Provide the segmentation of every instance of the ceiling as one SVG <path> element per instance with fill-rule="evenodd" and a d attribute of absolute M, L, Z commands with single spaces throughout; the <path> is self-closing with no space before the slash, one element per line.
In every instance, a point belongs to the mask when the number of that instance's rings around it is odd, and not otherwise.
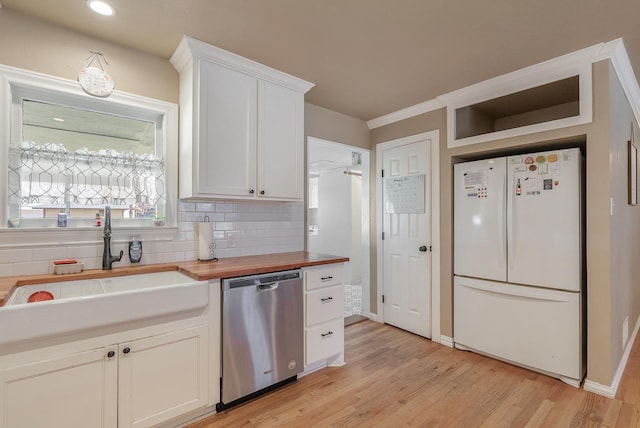
<path fill-rule="evenodd" d="M 82 33 L 151 53 L 169 59 L 183 33 L 317 84 L 305 97 L 307 102 L 364 120 L 369 120 L 434 98 L 450 91 L 593 45 L 622 37 L 636 74 L 640 76 L 640 2 L 636 0 L 543 0 L 530 1 L 498 0 L 475 1 L 471 0 L 109 0 L 118 12 L 114 17 L 102 17 L 91 12 L 83 0 L 0 0 L 2 7 L 24 13 Z"/>

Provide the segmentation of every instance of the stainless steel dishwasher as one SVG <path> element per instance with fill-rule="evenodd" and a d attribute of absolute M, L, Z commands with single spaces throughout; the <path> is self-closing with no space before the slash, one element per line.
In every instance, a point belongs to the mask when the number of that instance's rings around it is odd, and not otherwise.
<path fill-rule="evenodd" d="M 219 411 L 285 383 L 296 379 L 298 374 L 303 370 L 304 359 L 303 283 L 301 270 L 288 271 L 227 279 L 222 280 L 222 361 L 221 402 L 216 406 Z"/>

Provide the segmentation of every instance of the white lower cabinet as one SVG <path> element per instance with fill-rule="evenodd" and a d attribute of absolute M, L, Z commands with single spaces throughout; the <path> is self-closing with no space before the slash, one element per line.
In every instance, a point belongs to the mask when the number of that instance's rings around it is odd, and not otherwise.
<path fill-rule="evenodd" d="M 120 427 L 146 427 L 155 425 L 207 405 L 209 400 L 209 350 L 209 329 L 206 324 L 135 340 L 60 356 L 0 370 L 0 428 L 62 427 L 67 428 Z"/>
<path fill-rule="evenodd" d="M 119 345 L 118 398 L 118 427 L 149 427 L 207 405 L 209 385 L 208 360 L 209 337 L 208 326 L 202 325 L 195 327 Z"/>
<path fill-rule="evenodd" d="M 305 364 L 309 370 L 324 365 L 344 365 L 344 294 L 343 277 L 344 265 L 339 263 L 315 267 L 304 268 L 305 286 Z"/>
<path fill-rule="evenodd" d="M 14 367 L 0 371 L 1 400 L 0 405 L 0 427 L 5 428 L 61 427 L 70 428 L 105 427 L 117 427 L 118 376 L 117 345 L 70 354 L 53 359 L 40 361 Z M 114 352 L 112 359 L 107 356 L 108 352 Z"/>

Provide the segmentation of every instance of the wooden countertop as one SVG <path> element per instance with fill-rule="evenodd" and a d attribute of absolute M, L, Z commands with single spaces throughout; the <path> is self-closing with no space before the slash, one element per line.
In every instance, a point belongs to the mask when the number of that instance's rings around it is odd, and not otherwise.
<path fill-rule="evenodd" d="M 198 280 L 207 280 L 219 278 L 226 278 L 280 271 L 311 266 L 345 262 L 349 261 L 349 258 L 320 254 L 304 252 L 290 252 L 265 255 L 238 257 L 221 259 L 217 262 L 203 261 L 191 261 L 179 263 L 180 270 Z"/>
<path fill-rule="evenodd" d="M 27 285 L 87 279 L 93 279 L 127 275 L 179 270 L 197 280 L 207 280 L 265 273 L 311 266 L 345 262 L 349 261 L 349 258 L 305 252 L 290 252 L 265 255 L 225 258 L 216 262 L 210 261 L 190 261 L 167 264 L 156 264 L 131 267 L 115 268 L 110 271 L 106 271 L 98 269 L 88 270 L 75 274 L 58 275 L 52 274 L 47 274 L 24 276 L 0 277 L 0 307 L 4 302 L 5 298 L 9 296 L 14 287 Z"/>

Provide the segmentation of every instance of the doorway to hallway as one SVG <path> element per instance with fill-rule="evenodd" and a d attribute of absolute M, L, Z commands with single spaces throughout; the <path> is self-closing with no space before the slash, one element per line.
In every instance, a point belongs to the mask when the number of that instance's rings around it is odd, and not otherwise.
<path fill-rule="evenodd" d="M 368 150 L 312 137 L 308 137 L 307 151 L 308 181 L 307 216 L 307 251 L 349 257 L 350 261 L 345 264 L 345 276 L 344 317 L 360 315 L 370 316 L 370 293 L 369 180 L 370 154 Z"/>

